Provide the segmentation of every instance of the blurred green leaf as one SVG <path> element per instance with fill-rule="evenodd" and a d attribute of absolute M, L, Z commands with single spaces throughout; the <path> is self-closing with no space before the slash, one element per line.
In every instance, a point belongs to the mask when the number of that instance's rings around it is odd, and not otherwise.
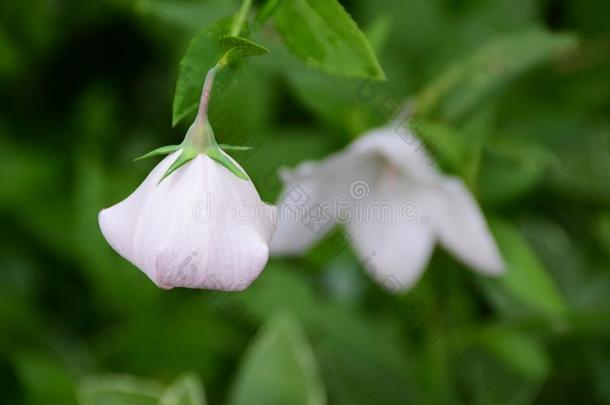
<path fill-rule="evenodd" d="M 159 405 L 206 405 L 207 403 L 205 396 L 198 377 L 192 374 L 186 374 L 176 379 L 164 392 L 159 402 Z"/>
<path fill-rule="evenodd" d="M 409 128 L 414 131 L 419 139 L 423 142 L 426 147 L 427 152 L 432 160 L 439 163 L 444 168 L 451 172 L 462 173 L 465 165 L 467 146 L 463 134 L 449 126 L 435 121 L 420 119 L 414 119 L 408 122 Z"/>
<path fill-rule="evenodd" d="M 287 47 L 297 56 L 310 65 L 324 70 L 328 73 L 349 76 L 385 80 L 385 75 L 367 39 L 340 3 L 336 0 L 294 0 L 290 1 L 282 1 L 275 11 L 274 16 L 275 25 Z"/>
<path fill-rule="evenodd" d="M 274 311 L 283 310 L 289 311 L 298 318 L 311 337 L 325 378 L 329 382 L 327 388 L 329 399 L 333 404 L 366 404 L 376 401 L 380 404 L 389 405 L 402 401 L 405 397 L 418 399 L 419 389 L 413 373 L 414 365 L 411 357 L 404 347 L 404 337 L 391 327 L 377 319 L 364 316 L 360 311 L 343 307 L 324 299 L 313 289 L 312 282 L 302 275 L 298 266 L 271 262 L 254 286 L 240 295 L 249 308 L 264 320 Z M 399 302 L 391 308 L 397 312 L 402 311 L 403 302 Z M 371 389 L 371 378 L 376 382 L 372 385 L 382 387 L 383 395 L 375 389 Z M 354 265 L 349 271 L 359 271 Z"/>
<path fill-rule="evenodd" d="M 485 102 L 489 97 L 503 88 L 518 76 L 542 63 L 575 47 L 576 39 L 574 35 L 554 33 L 538 29 L 529 30 L 509 34 L 494 39 L 464 59 L 454 64 L 417 95 L 415 109 L 417 114 L 438 118 L 444 121 L 459 121 Z"/>
<path fill-rule="evenodd" d="M 551 369 L 549 356 L 541 345 L 531 336 L 508 328 L 492 327 L 483 331 L 480 338 L 483 346 L 500 361 L 520 375 L 532 380 L 539 380 L 543 379 L 547 376 Z"/>
<path fill-rule="evenodd" d="M 265 0 L 264 4 L 260 7 L 256 15 L 255 20 L 256 23 L 261 24 L 265 22 L 268 18 L 272 16 L 275 11 L 281 0 Z"/>
<path fill-rule="evenodd" d="M 514 371 L 514 367 L 506 364 L 503 360 L 485 350 L 470 350 L 459 363 L 458 375 L 461 381 L 459 385 L 462 391 L 465 391 L 465 403 L 476 405 L 486 405 L 490 404 L 503 405 L 529 405 L 535 403 L 545 380 L 527 378 Z"/>
<path fill-rule="evenodd" d="M 570 133 L 556 148 L 561 164 L 554 166 L 550 183 L 551 188 L 556 192 L 572 200 L 585 201 L 610 205 L 610 129 L 605 126 L 594 130 L 582 129 L 586 133 L 578 132 Z"/>
<path fill-rule="evenodd" d="M 577 236 L 574 230 L 543 216 L 529 216 L 520 221 L 520 228 L 546 267 L 551 271 L 570 309 L 570 324 L 576 333 L 594 333 L 605 334 L 610 327 L 610 323 L 599 322 L 598 318 L 610 310 L 610 274 L 607 270 L 608 256 L 601 253 L 592 244 L 590 239 Z M 599 216 L 593 215 L 591 219 L 595 221 Z M 579 215 L 572 211 L 571 216 Z M 589 217 L 586 213 L 580 214 Z M 607 252 L 602 248 L 601 252 Z"/>
<path fill-rule="evenodd" d="M 413 387 L 405 383 L 401 373 L 392 373 L 382 366 L 376 364 L 375 360 L 350 348 L 345 346 L 339 342 L 327 339 L 316 347 L 316 353 L 319 357 L 327 387 L 329 402 L 335 405 L 367 405 L 373 403 L 380 405 L 390 405 L 398 403 L 420 403 L 421 399 Z"/>
<path fill-rule="evenodd" d="M 250 348 L 241 367 L 230 401 L 230 405 L 249 405 L 253 403 L 258 403 L 268 405 L 320 405 L 326 403 L 324 388 L 319 373 L 317 362 L 300 326 L 296 320 L 286 312 L 274 318 L 268 323 L 260 336 Z"/>
<path fill-rule="evenodd" d="M 376 18 L 366 29 L 365 32 L 366 37 L 369 41 L 373 50 L 377 54 L 381 53 L 389 37 L 392 26 L 392 19 L 387 15 L 382 15 Z"/>
<path fill-rule="evenodd" d="M 64 365 L 59 361 L 42 352 L 34 352 L 30 353 L 22 353 L 16 356 L 15 365 L 20 381 L 25 392 L 28 404 L 35 405 L 48 403 L 51 404 L 65 404 L 67 405 L 76 404 L 75 389 L 73 378 Z"/>
<path fill-rule="evenodd" d="M 160 398 L 163 393 L 164 389 L 163 385 L 153 380 L 144 379 L 127 375 L 98 375 L 84 378 L 80 384 L 78 397 L 80 405 L 157 405 Z"/>
<path fill-rule="evenodd" d="M 306 130 L 288 130 L 272 134 L 268 141 L 252 150 L 252 154 L 243 164 L 245 170 L 256 185 L 264 201 L 275 201 L 281 190 L 282 186 L 278 171 L 283 167 L 293 167 L 305 160 L 320 159 L 333 150 L 329 137 L 320 137 L 318 132 Z"/>
<path fill-rule="evenodd" d="M 229 14 L 234 11 L 237 3 L 235 1 L 221 0 L 192 1 L 186 0 L 177 1 L 171 0 L 136 0 L 134 4 L 136 11 L 146 16 L 152 16 L 164 21 L 172 24 L 179 28 L 197 32 L 203 27 L 210 25 L 216 20 Z"/>
<path fill-rule="evenodd" d="M 151 375 L 180 375 L 186 370 L 196 372 L 206 384 L 206 391 L 212 395 L 213 391 L 225 390 L 228 385 L 226 376 L 217 372 L 226 365 L 229 357 L 234 357 L 245 344 L 255 321 L 241 316 L 239 302 L 224 293 L 207 292 L 176 289 L 172 291 L 165 291 L 157 302 L 148 305 L 146 311 L 135 316 L 101 342 L 99 350 L 103 347 L 111 347 L 113 351 L 104 357 L 113 364 L 117 364 L 133 373 Z M 220 297 L 217 302 L 210 298 L 210 293 Z M 142 284 L 149 285 L 148 280 L 143 280 Z M 253 324 L 244 325 L 245 321 Z M 137 272 L 136 268 L 129 271 Z"/>
<path fill-rule="evenodd" d="M 304 67 L 298 67 L 291 70 L 287 79 L 299 100 L 322 121 L 334 129 L 345 132 L 349 137 L 353 137 L 367 130 L 374 124 L 379 124 L 384 120 L 374 116 L 371 110 L 376 107 L 368 104 L 360 96 L 359 92 L 362 87 L 370 85 L 365 81 L 361 80 L 331 77 L 322 72 Z"/>
<path fill-rule="evenodd" d="M 547 317 L 553 321 L 562 320 L 567 310 L 562 296 L 558 290 L 553 279 L 539 261 L 536 255 L 518 229 L 508 222 L 498 219 L 490 220 L 490 226 L 506 264 L 506 273 L 495 279 L 484 279 L 484 285 L 491 289 L 490 294 L 497 294 L 506 295 L 514 301 L 517 308 L 507 308 L 511 311 L 518 311 L 518 306 L 523 306 L 529 311 Z"/>
<path fill-rule="evenodd" d="M 508 141 L 491 142 L 484 150 L 483 159 L 477 180 L 479 195 L 484 204 L 492 205 L 506 203 L 521 197 L 541 183 L 554 164 L 558 164 L 556 157 L 545 147 L 541 144 L 530 142 Z"/>

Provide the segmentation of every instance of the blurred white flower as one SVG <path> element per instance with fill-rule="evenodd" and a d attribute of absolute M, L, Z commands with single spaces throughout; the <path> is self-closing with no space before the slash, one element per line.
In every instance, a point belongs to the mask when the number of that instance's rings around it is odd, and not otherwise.
<path fill-rule="evenodd" d="M 463 262 L 478 271 L 488 274 L 500 274 L 504 268 L 503 262 L 480 209 L 469 191 L 460 179 L 443 175 L 430 161 L 421 142 L 409 132 L 406 136 L 399 136 L 393 127 L 374 130 L 364 135 L 344 150 L 318 163 L 305 162 L 292 171 L 285 171 L 282 175 L 285 188 L 280 200 L 278 226 L 271 242 L 271 253 L 281 255 L 294 255 L 302 253 L 320 239 L 337 223 L 344 223 L 347 236 L 369 273 L 385 287 L 394 290 L 403 290 L 415 284 L 425 269 L 437 241 Z"/>
<path fill-rule="evenodd" d="M 253 184 L 240 166 L 217 146 L 206 116 L 207 106 L 213 75 L 211 70 L 202 94 L 202 107 L 182 144 L 160 148 L 144 157 L 170 153 L 152 171 L 138 188 L 125 200 L 99 213 L 99 225 L 104 236 L 113 249 L 140 269 L 160 288 L 184 287 L 226 290 L 242 290 L 250 285 L 263 269 L 268 259 L 269 251 L 268 245 L 275 226 L 275 208 L 262 202 Z"/>

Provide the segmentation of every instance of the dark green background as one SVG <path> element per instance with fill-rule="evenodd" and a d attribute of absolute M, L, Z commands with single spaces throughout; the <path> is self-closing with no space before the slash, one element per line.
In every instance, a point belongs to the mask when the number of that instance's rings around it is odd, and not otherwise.
<path fill-rule="evenodd" d="M 300 322 L 317 358 L 330 404 L 509 404 L 610 403 L 610 3 L 606 0 L 433 0 L 341 1 L 372 41 L 389 81 L 374 85 L 375 97 L 363 98 L 359 90 L 366 81 L 331 77 L 307 68 L 285 50 L 269 22 L 254 37 L 272 52 L 247 62 L 235 82 L 213 101 L 212 120 L 219 142 L 251 144 L 254 151 L 233 155 L 245 167 L 265 200 L 274 201 L 280 190 L 276 169 L 319 158 L 343 147 L 360 132 L 390 118 L 378 109 L 387 98 L 401 102 L 426 87 L 435 77 L 490 40 L 533 26 L 572 32 L 580 38 L 576 51 L 530 69 L 490 95 L 461 121 L 442 123 L 454 131 L 442 150 L 452 155 L 451 136 L 464 136 L 458 143 L 469 153 L 481 149 L 478 168 L 461 168 L 488 217 L 501 218 L 518 232 L 558 289 L 566 308 L 561 320 L 530 310 L 438 249 L 422 281 L 408 294 L 392 297 L 369 279 L 338 232 L 301 259 L 274 260 L 247 292 L 233 294 L 183 290 L 160 291 L 141 273 L 111 250 L 97 226 L 97 211 L 127 197 L 156 162 L 131 162 L 134 157 L 158 146 L 180 142 L 188 122 L 171 129 L 171 107 L 178 63 L 192 35 L 218 18 L 234 12 L 239 4 L 230 1 L 2 0 L 0 10 L 0 403 L 72 404 L 81 377 L 107 372 L 133 374 L 167 383 L 188 370 L 198 375 L 212 404 L 227 403 L 246 350 L 261 325 L 283 308 Z M 231 124 L 247 128 L 252 136 L 242 141 Z M 466 135 L 485 133 L 483 148 Z M 277 380 L 278 386 L 295 382 Z"/>

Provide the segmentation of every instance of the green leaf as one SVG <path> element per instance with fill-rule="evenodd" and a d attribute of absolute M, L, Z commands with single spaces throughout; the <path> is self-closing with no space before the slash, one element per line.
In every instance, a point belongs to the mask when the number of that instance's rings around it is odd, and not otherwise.
<path fill-rule="evenodd" d="M 158 405 L 203 405 L 207 404 L 204 393 L 198 378 L 196 375 L 187 374 L 180 377 L 170 386 L 166 389 Z"/>
<path fill-rule="evenodd" d="M 309 109 L 321 119 L 344 134 L 346 139 L 351 139 L 355 136 L 373 127 L 383 125 L 393 118 L 400 107 L 400 101 L 391 96 L 389 84 L 365 79 L 331 76 L 320 70 L 309 68 L 303 64 L 288 60 L 284 58 L 281 62 L 289 67 L 285 71 L 286 79 L 303 105 Z M 388 18 L 378 17 L 366 29 L 366 35 L 370 42 L 372 47 L 377 51 L 384 47 L 390 24 Z M 395 93 L 395 84 L 391 90 Z"/>
<path fill-rule="evenodd" d="M 206 150 L 206 154 L 217 162 L 222 165 L 238 177 L 244 180 L 250 180 L 246 173 L 229 158 L 220 148 L 216 147 L 211 147 Z"/>
<path fill-rule="evenodd" d="M 138 161 L 144 159 L 156 156 L 169 154 L 183 147 L 181 146 L 183 145 L 166 145 L 168 146 L 163 146 L 156 149 L 138 157 L 134 159 L 134 161 Z"/>
<path fill-rule="evenodd" d="M 462 119 L 475 108 L 483 104 L 487 98 L 504 87 L 521 74 L 554 57 L 573 48 L 577 42 L 575 36 L 568 34 L 559 34 L 537 29 L 529 29 L 524 31 L 510 34 L 494 39 L 464 59 L 454 64 L 444 73 L 417 95 L 415 109 L 418 114 L 436 117 L 446 121 L 457 121 Z"/>
<path fill-rule="evenodd" d="M 157 405 L 160 398 L 165 388 L 158 382 L 151 380 L 139 378 L 127 375 L 100 375 L 87 377 L 81 382 L 79 389 L 79 405 Z"/>
<path fill-rule="evenodd" d="M 318 364 L 299 324 L 293 317 L 286 313 L 274 317 L 268 324 L 263 332 L 250 348 L 240 369 L 229 403 L 233 405 L 250 405 L 254 402 L 267 405 L 321 405 L 326 403 L 325 393 L 319 373 Z"/>
<path fill-rule="evenodd" d="M 538 259 L 536 255 L 520 232 L 511 223 L 496 219 L 490 222 L 490 227 L 495 237 L 507 267 L 506 273 L 493 280 L 489 279 L 485 280 L 484 285 L 488 288 L 488 293 L 506 295 L 517 304 L 527 309 L 528 313 L 536 313 L 549 318 L 553 321 L 562 320 L 565 314 L 566 308 L 563 298 L 557 288 L 554 281 Z"/>
<path fill-rule="evenodd" d="M 247 39 L 229 35 L 233 17 L 226 17 L 210 27 L 204 30 L 194 37 L 189 45 L 185 54 L 180 62 L 180 66 L 173 103 L 173 125 L 175 125 L 197 108 L 199 101 L 204 79 L 208 71 L 219 63 L 223 66 L 241 57 L 260 55 L 267 53 L 268 49 Z M 216 82 L 222 81 L 229 82 L 231 77 L 217 77 Z"/>
<path fill-rule="evenodd" d="M 245 38 L 234 36 L 226 36 L 220 38 L 220 46 L 224 53 L 219 64 L 224 65 L 230 63 L 235 60 L 244 57 L 263 55 L 269 52 L 269 49 L 250 40 Z"/>
<path fill-rule="evenodd" d="M 281 2 L 275 11 L 274 16 L 275 25 L 287 47 L 297 56 L 310 65 L 321 69 L 329 73 L 348 76 L 385 80 L 385 75 L 367 39 L 340 3 L 336 0 L 292 0 Z"/>
<path fill-rule="evenodd" d="M 193 148 L 187 147 L 183 149 L 181 154 L 177 158 L 170 166 L 165 173 L 161 178 L 158 183 L 159 184 L 167 177 L 180 167 L 189 162 L 193 159 L 198 155 L 198 151 Z"/>

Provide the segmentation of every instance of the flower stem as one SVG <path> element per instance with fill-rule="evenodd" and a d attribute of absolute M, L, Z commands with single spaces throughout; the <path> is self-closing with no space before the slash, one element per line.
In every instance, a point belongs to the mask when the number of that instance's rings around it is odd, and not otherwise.
<path fill-rule="evenodd" d="M 201 95 L 197 116 L 206 119 L 207 117 L 208 108 L 210 99 L 215 75 L 218 68 L 218 65 L 210 69 L 207 74 L 205 80 Z"/>
<path fill-rule="evenodd" d="M 201 95 L 198 112 L 197 116 L 206 119 L 215 75 L 218 69 L 222 67 L 222 64 L 218 64 L 209 70 L 206 76 Z M 247 15 L 252 5 L 252 0 L 243 0 L 240 8 L 233 22 L 230 33 L 231 36 L 238 36 L 246 20 Z"/>
<path fill-rule="evenodd" d="M 243 0 L 240 8 L 234 20 L 230 33 L 231 36 L 239 36 L 241 30 L 245 22 L 247 15 L 252 4 L 252 0 Z"/>

